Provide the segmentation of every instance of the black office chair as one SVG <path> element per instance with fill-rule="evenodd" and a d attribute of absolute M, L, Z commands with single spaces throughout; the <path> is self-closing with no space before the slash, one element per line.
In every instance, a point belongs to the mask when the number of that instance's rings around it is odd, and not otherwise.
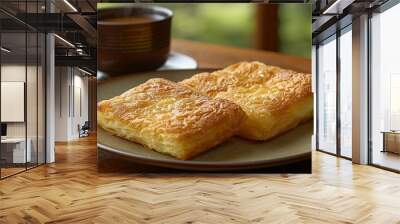
<path fill-rule="evenodd" d="M 85 121 L 84 125 L 80 127 L 80 125 L 78 125 L 79 138 L 84 137 L 90 136 L 89 135 L 90 125 L 89 121 Z"/>

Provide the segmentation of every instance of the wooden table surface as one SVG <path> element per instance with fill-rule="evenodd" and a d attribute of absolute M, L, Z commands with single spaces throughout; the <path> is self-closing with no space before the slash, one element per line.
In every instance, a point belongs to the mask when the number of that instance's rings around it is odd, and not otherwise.
<path fill-rule="evenodd" d="M 300 57 L 287 55 L 279 53 L 251 49 L 247 49 L 229 46 L 225 46 L 191 41 L 178 39 L 173 39 L 172 42 L 171 50 L 174 51 L 185 54 L 194 58 L 197 62 L 199 68 L 221 68 L 242 61 L 250 61 L 257 60 L 264 63 L 290 69 L 301 72 L 310 73 L 311 71 L 311 60 Z"/>
<path fill-rule="evenodd" d="M 285 68 L 292 69 L 296 71 L 309 73 L 311 69 L 311 62 L 309 59 L 277 53 L 251 49 L 246 49 L 229 46 L 224 46 L 178 39 L 173 39 L 172 42 L 171 50 L 188 55 L 195 59 L 198 64 L 198 68 L 222 68 L 241 61 L 251 61 L 255 60 L 263 62 L 267 64 L 278 66 Z M 136 163 L 126 158 L 105 151 L 100 149 L 98 153 L 98 166 L 100 171 L 105 172 L 111 171 L 144 172 L 163 172 L 174 173 L 183 171 L 149 166 Z M 254 173 L 311 173 L 311 154 L 309 159 L 278 166 L 248 171 Z"/>

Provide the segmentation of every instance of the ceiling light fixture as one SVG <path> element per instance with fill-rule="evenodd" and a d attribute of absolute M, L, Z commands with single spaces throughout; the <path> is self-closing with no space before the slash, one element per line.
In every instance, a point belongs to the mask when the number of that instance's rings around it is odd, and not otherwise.
<path fill-rule="evenodd" d="M 78 12 L 78 10 L 67 0 L 63 0 L 65 4 L 69 6 L 74 12 Z"/>
<path fill-rule="evenodd" d="M 331 4 L 328 8 L 324 10 L 322 14 L 325 15 L 338 15 L 343 13 L 343 10 L 353 3 L 356 0 L 337 0 Z"/>
<path fill-rule="evenodd" d="M 90 76 L 91 76 L 93 75 L 89 72 L 83 69 L 78 67 L 78 71 L 79 70 L 84 73 Z"/>
<path fill-rule="evenodd" d="M 73 48 L 76 48 L 76 46 L 70 42 L 60 36 L 56 34 L 53 35 L 63 42 L 69 46 Z"/>
<path fill-rule="evenodd" d="M 77 48 L 76 51 L 78 55 L 84 55 L 84 53 L 83 49 L 79 48 Z"/>
<path fill-rule="evenodd" d="M 10 53 L 12 51 L 4 47 L 1 47 L 1 49 L 0 47 L 1 51 L 3 51 L 7 53 Z"/>
<path fill-rule="evenodd" d="M 336 0 L 336 1 L 325 10 L 324 10 L 322 14 L 326 15 L 327 14 L 332 14 L 332 11 L 333 9 L 337 9 L 338 3 L 339 5 L 340 0 Z"/>

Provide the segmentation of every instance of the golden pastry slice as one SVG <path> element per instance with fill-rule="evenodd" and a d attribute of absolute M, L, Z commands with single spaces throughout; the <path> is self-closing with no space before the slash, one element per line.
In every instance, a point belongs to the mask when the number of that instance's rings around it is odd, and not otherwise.
<path fill-rule="evenodd" d="M 171 81 L 157 78 L 158 79 L 151 79 L 145 83 L 131 89 L 122 94 L 111 99 L 99 102 L 97 110 L 99 126 L 108 131 L 118 136 L 144 145 L 161 153 L 167 154 L 180 159 L 189 159 L 203 152 L 220 143 L 235 134 L 239 127 L 245 115 L 239 106 L 229 101 L 222 99 L 213 99 L 195 92 L 188 88 Z"/>
<path fill-rule="evenodd" d="M 198 74 L 180 83 L 215 99 L 227 99 L 241 106 L 248 118 L 243 122 L 240 128 L 239 135 L 245 138 L 256 140 L 266 140 L 297 126 L 299 124 L 312 118 L 313 110 L 313 101 L 311 89 L 311 75 L 292 71 L 273 66 L 269 66 L 259 62 L 241 62 L 215 72 Z"/>

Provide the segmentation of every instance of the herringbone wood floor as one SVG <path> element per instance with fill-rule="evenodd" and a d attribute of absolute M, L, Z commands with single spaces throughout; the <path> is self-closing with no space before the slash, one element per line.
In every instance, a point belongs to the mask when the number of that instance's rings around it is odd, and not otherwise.
<path fill-rule="evenodd" d="M 196 175 L 156 174 L 98 173 L 96 169 L 96 157 L 95 138 L 91 137 L 74 143 L 57 145 L 57 163 L 40 167 L 10 178 L 0 181 L 0 223 L 174 223 L 374 223 L 400 223 L 400 175 L 368 166 L 353 165 L 348 161 L 318 152 L 313 153 L 313 175 L 307 175 L 213 174 L 207 175 Z"/>

